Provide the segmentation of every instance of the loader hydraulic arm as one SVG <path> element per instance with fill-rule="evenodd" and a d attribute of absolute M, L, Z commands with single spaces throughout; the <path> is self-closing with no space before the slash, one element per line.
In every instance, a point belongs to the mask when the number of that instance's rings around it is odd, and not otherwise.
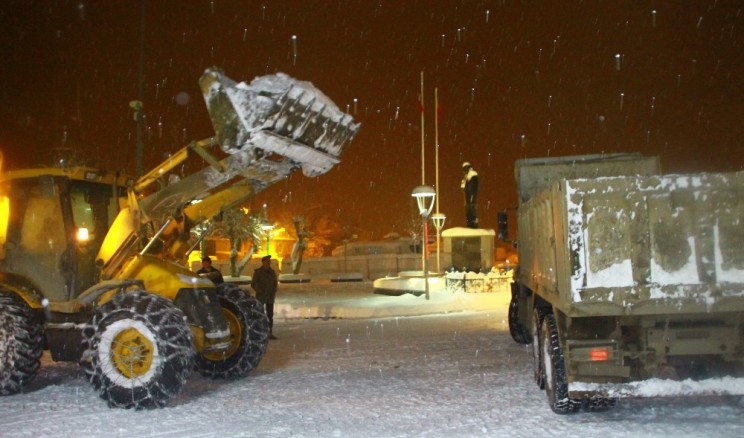
<path fill-rule="evenodd" d="M 198 141 L 194 141 L 171 156 L 165 161 L 137 180 L 133 188 L 136 193 L 142 193 L 151 184 L 159 179 L 174 168 L 188 159 L 193 152 L 202 157 L 206 162 L 216 168 L 221 169 L 219 162 L 206 148 L 211 147 L 217 144 L 217 137 L 212 137 Z"/>

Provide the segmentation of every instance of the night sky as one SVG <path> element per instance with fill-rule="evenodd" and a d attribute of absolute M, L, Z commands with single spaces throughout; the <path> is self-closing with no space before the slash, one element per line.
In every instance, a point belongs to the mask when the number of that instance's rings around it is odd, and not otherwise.
<path fill-rule="evenodd" d="M 146 0 L 145 12 L 144 104 L 146 117 L 145 170 L 191 141 L 211 137 L 213 132 L 197 82 L 206 67 L 220 66 L 231 79 L 248 82 L 257 76 L 282 72 L 315 85 L 363 125 L 342 157 L 342 163 L 324 176 L 311 180 L 299 173 L 263 193 L 254 203 L 267 203 L 271 215 L 312 215 L 322 211 L 365 237 L 378 238 L 394 230 L 406 236 L 415 215 L 410 193 L 421 181 L 421 131 L 419 97 L 423 70 L 426 147 L 426 183 L 434 186 L 434 90 L 436 86 L 441 107 L 439 125 L 440 211 L 448 216 L 446 228 L 465 225 L 463 198 L 459 188 L 462 160 L 472 161 L 481 178 L 479 211 L 482 227 L 496 228 L 496 211 L 516 205 L 513 164 L 519 158 L 596 153 L 633 152 L 660 155 L 663 172 L 734 171 L 744 168 L 744 1 L 510 1 L 339 0 L 329 1 Z M 50 163 L 53 148 L 71 148 L 90 164 L 135 173 L 135 124 L 129 102 L 137 99 L 141 17 L 140 0 L 123 1 L 7 0 L 0 5 L 0 141 L 5 169 Z"/>

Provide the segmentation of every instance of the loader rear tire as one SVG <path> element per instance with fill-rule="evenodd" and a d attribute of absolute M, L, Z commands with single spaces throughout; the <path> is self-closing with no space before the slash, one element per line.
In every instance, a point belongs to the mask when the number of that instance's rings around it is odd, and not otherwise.
<path fill-rule="evenodd" d="M 544 384 L 549 403 L 552 411 L 557 414 L 569 414 L 577 412 L 581 407 L 581 401 L 569 398 L 567 378 L 565 370 L 564 356 L 560 344 L 555 316 L 552 313 L 544 314 L 541 330 L 543 349 Z"/>
<path fill-rule="evenodd" d="M 34 378 L 40 367 L 40 359 L 42 355 L 44 342 L 42 323 L 25 302 L 19 297 L 13 293 L 0 292 L 0 395 L 12 395 L 21 391 L 23 387 Z"/>
<path fill-rule="evenodd" d="M 527 328 L 519 322 L 519 298 L 520 294 L 519 291 L 520 285 L 517 283 L 512 283 L 512 295 L 508 312 L 508 323 L 511 336 L 517 343 L 525 345 L 530 344 L 533 340 Z"/>
<path fill-rule="evenodd" d="M 232 344 L 226 352 L 211 354 L 197 354 L 196 361 L 197 368 L 203 376 L 214 379 L 238 379 L 244 377 L 257 367 L 266 350 L 269 337 L 269 322 L 263 307 L 260 302 L 238 286 L 233 284 L 223 283 L 218 286 L 217 293 L 233 339 Z"/>
<path fill-rule="evenodd" d="M 116 296 L 97 310 L 90 325 L 84 329 L 82 345 L 84 353 L 81 363 L 102 399 L 107 400 L 109 407 L 143 409 L 159 408 L 166 405 L 170 398 L 180 393 L 193 367 L 194 349 L 192 335 L 182 311 L 165 298 L 139 290 Z"/>

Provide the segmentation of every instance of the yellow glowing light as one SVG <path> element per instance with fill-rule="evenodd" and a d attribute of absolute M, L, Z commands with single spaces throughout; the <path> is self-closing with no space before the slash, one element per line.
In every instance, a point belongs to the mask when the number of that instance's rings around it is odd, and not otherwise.
<path fill-rule="evenodd" d="M 77 231 L 77 241 L 80 242 L 87 242 L 89 239 L 89 232 L 88 228 L 83 227 L 79 227 Z"/>
<path fill-rule="evenodd" d="M 7 233 L 7 228 L 9 220 L 9 198 L 6 196 L 0 196 L 0 243 L 4 243 L 6 241 Z M 0 249 L 0 255 L 4 255 L 4 244 Z"/>

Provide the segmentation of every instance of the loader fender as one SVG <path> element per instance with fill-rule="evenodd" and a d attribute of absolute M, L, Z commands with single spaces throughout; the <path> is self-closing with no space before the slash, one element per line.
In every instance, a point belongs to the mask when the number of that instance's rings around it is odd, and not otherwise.
<path fill-rule="evenodd" d="M 16 294 L 32 309 L 40 310 L 43 306 L 43 298 L 38 289 L 30 280 L 23 276 L 16 275 L 11 273 L 0 273 L 0 290 L 4 290 Z"/>

